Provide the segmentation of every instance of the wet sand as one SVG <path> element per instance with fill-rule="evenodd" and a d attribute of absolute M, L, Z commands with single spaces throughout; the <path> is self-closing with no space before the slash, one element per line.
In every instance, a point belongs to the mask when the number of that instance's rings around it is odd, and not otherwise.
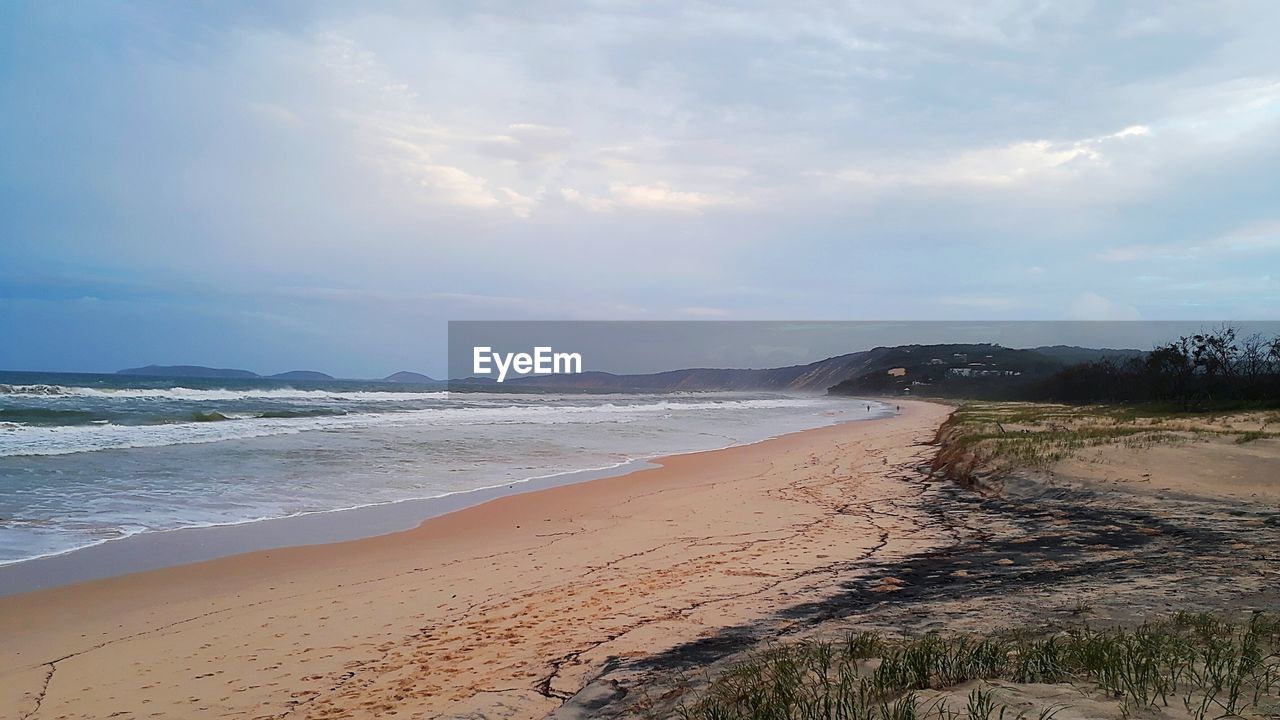
<path fill-rule="evenodd" d="M 542 717 L 574 698 L 573 707 L 588 706 L 609 673 L 629 663 L 664 655 L 801 604 L 822 602 L 842 572 L 871 563 L 892 565 L 952 543 L 952 532 L 929 512 L 918 472 L 933 453 L 928 444 L 949 408 L 905 401 L 898 417 L 821 428 L 738 448 L 665 458 L 657 469 L 503 498 L 427 521 L 411 531 L 348 542 L 259 552 L 0 598 L 0 715 L 24 718 L 141 717 Z"/>

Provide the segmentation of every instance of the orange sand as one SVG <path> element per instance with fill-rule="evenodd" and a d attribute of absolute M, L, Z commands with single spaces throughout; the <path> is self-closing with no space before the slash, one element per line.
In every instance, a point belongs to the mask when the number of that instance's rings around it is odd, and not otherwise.
<path fill-rule="evenodd" d="M 905 401 L 898 417 L 807 431 L 749 446 L 666 458 L 660 468 L 497 500 L 427 521 L 414 530 L 353 542 L 259 552 L 0 599 L 0 716 L 21 718 L 178 717 L 432 717 L 477 712 L 500 717 L 542 717 L 583 685 L 609 656 L 628 658 L 657 652 L 727 625 L 745 622 L 829 591 L 832 561 L 905 555 L 933 541 L 913 499 L 919 488 L 895 475 L 927 458 L 929 441 L 949 408 Z"/>

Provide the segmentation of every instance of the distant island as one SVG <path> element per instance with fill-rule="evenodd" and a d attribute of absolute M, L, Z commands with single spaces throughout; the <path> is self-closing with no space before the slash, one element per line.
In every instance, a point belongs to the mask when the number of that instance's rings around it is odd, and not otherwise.
<path fill-rule="evenodd" d="M 331 375 L 313 370 L 294 370 L 271 375 L 263 375 L 249 370 L 228 368 L 218 368 L 194 365 L 148 365 L 143 367 L 129 368 L 116 371 L 116 375 L 174 378 L 209 379 L 274 380 L 324 382 L 340 380 Z M 409 371 L 400 371 L 381 379 L 370 379 L 362 382 L 378 382 L 424 384 L 437 384 L 441 382 L 423 374 Z"/>
<path fill-rule="evenodd" d="M 144 367 L 128 368 L 117 371 L 117 375 L 161 377 L 205 378 L 228 379 L 253 379 L 262 377 L 256 373 L 246 370 L 187 365 L 164 366 L 158 365 L 149 365 Z"/>
<path fill-rule="evenodd" d="M 332 376 L 322 372 L 305 370 L 295 370 L 268 376 L 272 379 L 295 380 L 327 381 L 337 379 Z"/>
<path fill-rule="evenodd" d="M 423 374 L 410 371 L 400 371 L 390 375 L 383 379 L 385 382 L 404 383 L 431 384 L 442 382 Z"/>

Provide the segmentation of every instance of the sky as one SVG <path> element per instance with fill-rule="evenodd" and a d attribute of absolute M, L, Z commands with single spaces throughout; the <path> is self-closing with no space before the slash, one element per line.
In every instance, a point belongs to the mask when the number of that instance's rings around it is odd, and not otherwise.
<path fill-rule="evenodd" d="M 117 3 L 14 0 L 0 4 L 0 369 L 100 371 L 153 363 L 244 367 L 266 373 L 305 367 L 350 377 L 378 377 L 400 369 L 443 373 L 446 321 L 485 319 L 733 320 L 1280 319 L 1280 5 L 1273 2 L 830 2 Z"/>

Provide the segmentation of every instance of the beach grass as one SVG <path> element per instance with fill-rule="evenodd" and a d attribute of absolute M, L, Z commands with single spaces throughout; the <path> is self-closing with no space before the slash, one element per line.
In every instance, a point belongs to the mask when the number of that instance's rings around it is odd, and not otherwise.
<path fill-rule="evenodd" d="M 1259 614 L 1237 623 L 1213 615 L 1182 613 L 1134 627 L 1091 628 L 1085 625 L 1037 630 L 1015 629 L 982 635 L 936 634 L 896 639 L 869 632 L 853 633 L 838 641 L 815 640 L 775 646 L 755 654 L 718 675 L 679 711 L 683 720 L 838 720 L 975 719 L 1053 718 L 1069 707 L 1068 702 L 1010 703 L 993 682 L 1068 686 L 1086 695 L 1115 702 L 1116 717 L 1173 715 L 1203 720 L 1210 718 L 1274 717 L 1280 708 L 1280 617 Z M 978 680 L 963 696 L 954 689 Z"/>
<path fill-rule="evenodd" d="M 1208 441 L 1217 438 L 1227 438 L 1241 444 L 1280 436 L 1272 427 L 1271 416 L 1259 413 L 1192 413 L 1151 406 L 1073 406 L 1038 403 L 973 401 L 960 405 L 939 431 L 939 440 L 942 447 L 938 463 L 960 470 L 960 476 L 978 468 L 988 471 L 1047 468 L 1086 449 L 1115 444 L 1134 449 L 1145 449 L 1157 446 Z"/>

